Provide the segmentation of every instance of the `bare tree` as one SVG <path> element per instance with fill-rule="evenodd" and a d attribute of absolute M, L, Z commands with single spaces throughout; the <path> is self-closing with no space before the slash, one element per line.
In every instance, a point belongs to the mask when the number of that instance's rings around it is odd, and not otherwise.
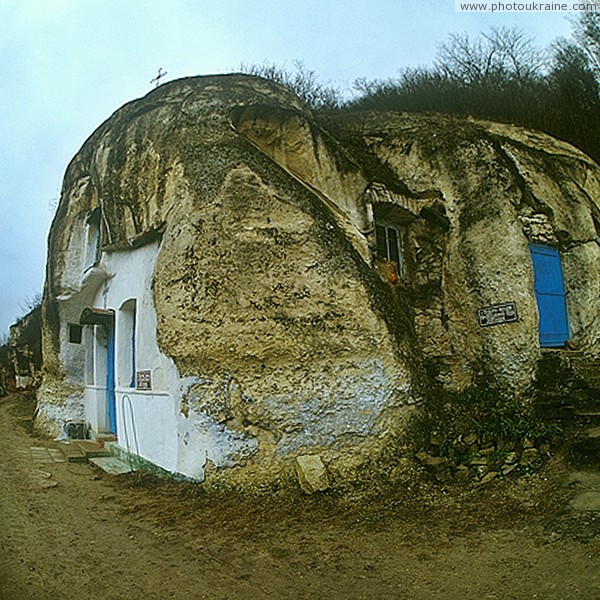
<path fill-rule="evenodd" d="M 588 63 L 595 75 L 597 81 L 600 83 L 600 12 L 582 12 L 573 23 L 574 29 L 573 36 L 577 44 L 585 53 L 588 59 Z"/>
<path fill-rule="evenodd" d="M 252 65 L 242 64 L 239 69 L 243 73 L 258 76 L 275 82 L 289 89 L 313 109 L 331 109 L 338 108 L 343 104 L 341 92 L 326 84 L 320 83 L 315 72 L 306 68 L 302 62 L 296 61 L 292 70 L 282 66 L 267 62 L 259 65 Z"/>
<path fill-rule="evenodd" d="M 21 302 L 19 304 L 20 309 L 23 311 L 23 316 L 28 314 L 35 309 L 41 306 L 43 298 L 41 292 L 37 292 L 32 296 L 28 296 Z"/>
<path fill-rule="evenodd" d="M 479 85 L 501 79 L 526 80 L 539 74 L 547 64 L 545 53 L 534 46 L 533 41 L 520 29 L 502 27 L 491 28 L 489 32 L 481 34 L 473 40 L 466 34 L 450 34 L 448 42 L 439 45 L 435 66 L 440 73 L 450 79 L 460 81 L 467 85 Z"/>

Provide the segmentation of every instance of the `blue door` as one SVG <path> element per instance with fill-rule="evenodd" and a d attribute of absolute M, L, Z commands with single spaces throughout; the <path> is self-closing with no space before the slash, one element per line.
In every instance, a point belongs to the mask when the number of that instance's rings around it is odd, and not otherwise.
<path fill-rule="evenodd" d="M 115 317 L 113 309 L 103 309 L 95 307 L 87 307 L 81 312 L 80 321 L 80 325 L 91 325 L 99 327 L 98 333 L 99 351 L 101 353 L 100 364 L 104 366 L 104 356 L 106 356 L 106 406 L 108 414 L 109 428 L 112 433 L 117 433 L 116 403 L 115 388 Z M 101 333 L 106 333 L 106 339 Z M 104 344 L 104 338 L 106 341 L 106 347 Z"/>
<path fill-rule="evenodd" d="M 556 248 L 531 243 L 530 248 L 533 265 L 535 294 L 537 300 L 539 319 L 539 335 L 541 347 L 562 347 L 569 337 L 566 303 L 566 298 L 559 252 Z"/>

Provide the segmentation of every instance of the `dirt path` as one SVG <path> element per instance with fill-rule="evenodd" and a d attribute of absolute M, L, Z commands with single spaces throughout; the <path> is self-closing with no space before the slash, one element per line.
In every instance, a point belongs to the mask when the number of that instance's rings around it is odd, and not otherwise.
<path fill-rule="evenodd" d="M 197 486 L 158 481 L 136 475 L 114 477 L 98 473 L 92 466 L 69 463 L 51 463 L 40 469 L 32 459 L 31 447 L 51 447 L 53 442 L 34 438 L 26 431 L 33 402 L 14 396 L 0 400 L 0 600 L 57 600 L 79 598 L 110 600 L 279 598 L 283 599 L 526 599 L 600 599 L 600 528 L 594 515 L 573 515 L 564 509 L 570 493 L 558 483 L 564 475 L 558 462 L 528 481 L 459 493 L 426 486 L 394 497 L 348 502 L 336 497 L 309 498 L 255 499 L 208 496 Z"/>

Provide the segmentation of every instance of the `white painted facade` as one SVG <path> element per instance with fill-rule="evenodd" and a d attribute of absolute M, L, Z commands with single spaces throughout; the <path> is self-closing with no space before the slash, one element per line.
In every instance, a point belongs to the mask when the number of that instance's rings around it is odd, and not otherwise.
<path fill-rule="evenodd" d="M 82 287 L 79 293 L 64 299 L 61 309 L 63 327 L 62 362 L 69 367 L 71 383 L 79 383 L 83 378 L 83 417 L 92 435 L 111 432 L 117 436 L 118 446 L 167 470 L 198 480 L 203 480 L 205 462 L 210 453 L 211 440 L 204 439 L 191 418 L 180 413 L 181 387 L 179 373 L 173 361 L 159 350 L 156 337 L 157 321 L 153 303 L 151 285 L 160 243 L 156 242 L 136 249 L 102 253 L 94 265 L 83 269 Z M 115 418 L 111 427 L 107 378 L 110 356 L 107 326 L 100 324 L 83 324 L 80 343 L 74 343 L 69 339 L 71 328 L 77 325 L 82 308 L 100 309 L 115 314 L 111 324 L 114 328 L 114 402 Z M 85 252 L 84 262 L 89 263 L 89 252 Z"/>

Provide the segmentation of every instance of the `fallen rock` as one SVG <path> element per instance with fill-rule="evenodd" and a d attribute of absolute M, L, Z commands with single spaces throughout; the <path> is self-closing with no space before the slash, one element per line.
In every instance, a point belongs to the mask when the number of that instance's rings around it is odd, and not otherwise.
<path fill-rule="evenodd" d="M 316 455 L 301 455 L 296 458 L 296 471 L 301 489 L 306 493 L 311 494 L 318 491 L 324 491 L 330 487 L 329 479 L 326 468 L 320 456 Z"/>
<path fill-rule="evenodd" d="M 570 503 L 571 508 L 578 511 L 591 511 L 600 512 L 600 492 L 593 490 L 587 490 L 582 492 L 573 498 Z"/>
<path fill-rule="evenodd" d="M 519 458 L 519 454 L 516 452 L 509 452 L 505 457 L 505 463 L 508 464 L 514 464 L 518 462 Z"/>
<path fill-rule="evenodd" d="M 465 483 L 472 479 L 474 475 L 472 471 L 468 467 L 461 465 L 457 467 L 455 474 L 455 481 L 458 483 Z"/>
<path fill-rule="evenodd" d="M 522 467 L 530 464 L 536 461 L 540 456 L 540 452 L 535 448 L 526 448 L 523 452 L 519 463 Z"/>
<path fill-rule="evenodd" d="M 498 476 L 498 472 L 492 471 L 490 472 L 489 472 L 479 481 L 477 485 L 484 485 L 490 482 Z"/>
<path fill-rule="evenodd" d="M 505 463 L 501 469 L 501 473 L 504 477 L 505 476 L 509 474 L 515 470 L 518 466 L 518 464 L 516 463 L 507 463 L 509 462 Z"/>
<path fill-rule="evenodd" d="M 477 434 L 473 433 L 464 438 L 463 441 L 466 445 L 470 446 L 474 444 L 478 441 L 478 438 Z"/>
<path fill-rule="evenodd" d="M 428 453 L 423 450 L 416 455 L 419 461 L 425 466 L 433 469 L 437 471 L 442 470 L 448 467 L 451 461 L 447 457 L 435 456 Z"/>
<path fill-rule="evenodd" d="M 437 472 L 435 476 L 438 481 L 442 483 L 448 483 L 454 480 L 454 476 L 451 468 L 445 468 Z"/>

